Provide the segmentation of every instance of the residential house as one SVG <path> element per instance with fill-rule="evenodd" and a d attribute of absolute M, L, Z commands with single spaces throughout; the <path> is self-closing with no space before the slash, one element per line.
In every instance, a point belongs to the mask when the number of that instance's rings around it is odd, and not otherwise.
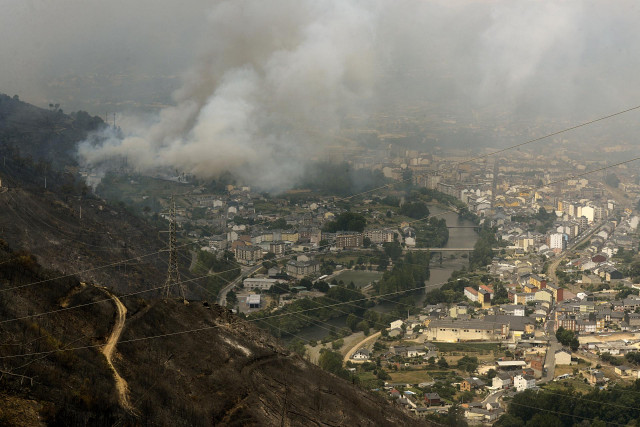
<path fill-rule="evenodd" d="M 470 377 L 472 378 L 467 378 L 463 380 L 460 384 L 460 390 L 463 391 L 481 390 L 485 387 L 485 383 L 483 381 L 476 377 Z"/>
<path fill-rule="evenodd" d="M 370 358 L 370 352 L 367 348 L 362 348 L 358 350 L 351 356 L 351 359 L 358 361 L 362 361 L 367 360 Z"/>
<path fill-rule="evenodd" d="M 425 401 L 426 405 L 430 406 L 441 405 L 442 401 L 441 398 L 438 393 L 425 393 Z"/>
<path fill-rule="evenodd" d="M 525 306 L 523 305 L 502 305 L 500 308 L 502 312 L 506 315 L 519 316 L 525 316 Z"/>
<path fill-rule="evenodd" d="M 391 230 L 385 229 L 376 229 L 374 230 L 365 230 L 363 234 L 363 238 L 370 238 L 371 243 L 378 244 L 385 243 L 389 243 L 394 241 L 395 232 Z"/>
<path fill-rule="evenodd" d="M 407 347 L 406 352 L 407 350 L 407 357 L 411 358 L 415 357 L 426 356 L 427 353 L 424 348 L 423 348 L 415 346 L 411 347 Z"/>
<path fill-rule="evenodd" d="M 509 388 L 513 383 L 513 381 L 512 376 L 505 372 L 499 372 L 492 380 L 492 384 L 493 388 Z"/>
<path fill-rule="evenodd" d="M 604 374 L 600 371 L 596 370 L 592 370 L 588 372 L 587 377 L 588 382 L 593 385 L 601 385 L 605 383 L 605 379 Z"/>
<path fill-rule="evenodd" d="M 617 375 L 623 376 L 627 376 L 631 375 L 634 371 L 633 369 L 628 366 L 625 365 L 615 366 L 614 370 Z"/>

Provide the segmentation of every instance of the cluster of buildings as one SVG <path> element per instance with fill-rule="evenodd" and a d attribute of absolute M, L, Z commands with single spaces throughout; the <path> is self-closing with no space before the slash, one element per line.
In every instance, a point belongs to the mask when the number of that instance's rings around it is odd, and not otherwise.
<path fill-rule="evenodd" d="M 555 329 L 562 328 L 582 334 L 589 334 L 612 331 L 635 331 L 640 330 L 640 313 L 636 313 L 640 305 L 640 297 L 636 295 L 631 295 L 621 300 L 615 299 L 616 292 L 598 292 L 589 297 L 584 293 L 575 298 L 558 305 L 555 310 Z"/>

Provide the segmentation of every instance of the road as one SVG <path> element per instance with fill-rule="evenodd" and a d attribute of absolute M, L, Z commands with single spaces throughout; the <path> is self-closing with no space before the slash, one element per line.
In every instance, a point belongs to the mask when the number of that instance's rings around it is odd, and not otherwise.
<path fill-rule="evenodd" d="M 217 301 L 218 305 L 225 307 L 226 305 L 226 296 L 228 292 L 236 286 L 240 284 L 243 278 L 249 276 L 253 274 L 262 268 L 262 264 L 258 264 L 254 266 L 241 266 L 241 272 L 239 276 L 235 279 L 231 281 L 223 288 L 219 292 Z"/>
<path fill-rule="evenodd" d="M 495 408 L 498 407 L 498 401 L 504 392 L 504 390 L 499 390 L 490 394 L 481 402 L 483 407 L 484 407 L 485 409 L 487 404 L 491 404 L 491 406 Z"/>
<path fill-rule="evenodd" d="M 548 266 L 547 271 L 547 275 L 550 282 L 558 284 L 556 273 L 556 271 L 560 264 L 568 255 L 573 249 L 586 241 L 602 227 L 602 223 L 596 226 L 583 237 L 579 240 L 575 242 L 568 248 L 558 257 Z M 568 284 L 569 290 L 574 293 L 580 292 L 580 288 L 574 285 Z"/>
<path fill-rule="evenodd" d="M 563 347 L 557 340 L 555 334 L 554 328 L 555 320 L 552 319 L 547 322 L 546 331 L 547 335 L 549 338 L 549 344 L 545 358 L 544 368 L 546 369 L 546 374 L 539 382 L 540 384 L 548 382 L 553 380 L 555 372 L 555 352 Z M 554 312 L 550 313 L 550 317 L 554 314 L 552 313 Z"/>
<path fill-rule="evenodd" d="M 105 346 L 103 347 L 102 352 L 113 372 L 117 390 L 119 403 L 124 409 L 130 412 L 134 412 L 134 409 L 130 403 L 129 396 L 128 384 L 119 374 L 112 362 L 113 355 L 117 344 L 119 340 L 125 324 L 127 309 L 117 297 L 105 288 L 101 288 L 113 301 L 117 309 L 116 321 L 113 329 L 109 337 Z"/>
<path fill-rule="evenodd" d="M 356 351 L 364 346 L 371 341 L 377 339 L 381 334 L 381 332 L 378 332 L 365 338 L 359 342 L 349 350 L 346 354 L 343 359 L 343 363 L 346 363 Z"/>

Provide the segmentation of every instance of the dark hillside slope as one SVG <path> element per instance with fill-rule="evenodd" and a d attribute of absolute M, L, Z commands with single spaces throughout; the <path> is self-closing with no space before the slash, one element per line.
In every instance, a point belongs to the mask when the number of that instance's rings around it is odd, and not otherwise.
<path fill-rule="evenodd" d="M 94 281 L 117 291 L 127 293 L 156 288 L 163 284 L 167 268 L 167 234 L 159 234 L 158 226 L 166 230 L 169 226 L 162 220 L 155 221 L 155 226 L 128 211 L 124 205 L 112 205 L 94 195 L 77 172 L 73 155 L 77 142 L 82 140 L 90 130 L 103 126 L 101 120 L 80 112 L 67 116 L 58 111 L 44 110 L 0 94 L 0 237 L 13 247 L 27 250 L 36 256 L 43 265 L 67 274 L 75 273 L 83 280 Z M 183 278 L 190 278 L 188 268 L 192 257 L 187 246 L 180 248 L 180 260 Z M 190 298 L 212 298 L 201 289 L 202 283 L 191 283 L 188 290 Z M 153 297 L 159 292 L 149 292 L 143 296 Z M 109 268 L 95 268 L 110 264 Z"/>
<path fill-rule="evenodd" d="M 114 327 L 115 314 L 114 303 L 100 288 L 80 283 L 74 278 L 61 279 L 35 285 L 25 286 L 56 274 L 40 267 L 28 253 L 11 251 L 3 242 L 0 249 L 0 425 L 62 425 L 66 426 L 149 425 L 185 426 L 230 425 L 285 425 L 289 426 L 332 425 L 358 426 L 399 425 L 424 425 L 380 398 L 318 368 L 281 346 L 267 333 L 218 306 L 209 308 L 201 303 L 184 304 L 178 300 L 131 301 L 124 332 L 116 349 L 115 368 L 128 385 L 134 413 L 127 413 L 119 405 L 113 374 L 100 351 Z"/>
<path fill-rule="evenodd" d="M 0 190 L 0 237 L 14 247 L 24 249 L 35 255 L 43 265 L 67 274 L 83 272 L 77 275 L 83 280 L 93 281 L 122 292 L 129 292 L 161 286 L 165 277 L 167 253 L 163 252 L 146 257 L 138 258 L 147 254 L 160 251 L 166 247 L 155 228 L 121 208 L 110 206 L 98 198 L 86 197 L 81 200 L 74 198 L 65 198 L 53 192 L 37 192 L 18 187 Z M 104 269 L 95 267 L 117 263 L 123 260 L 130 260 Z M 82 206 L 82 220 L 79 212 Z"/>
<path fill-rule="evenodd" d="M 82 426 L 86 425 L 109 426 L 124 414 L 117 402 L 112 373 L 98 348 L 88 348 L 71 351 L 55 351 L 69 348 L 103 345 L 114 321 L 115 308 L 100 289 L 90 286 L 84 286 L 74 278 L 55 280 L 32 286 L 24 285 L 45 279 L 58 273 L 45 270 L 26 252 L 12 252 L 4 242 L 0 242 L 0 425 L 48 425 Z M 89 303 L 93 304 L 74 309 L 41 316 L 32 315 Z"/>
<path fill-rule="evenodd" d="M 186 306 L 176 300 L 155 302 L 142 308 L 129 319 L 119 349 L 123 357 L 117 365 L 120 372 L 129 382 L 132 402 L 136 402 L 143 421 L 165 425 L 279 425 L 298 426 L 323 425 L 368 426 L 397 425 L 423 425 L 382 399 L 322 370 L 281 346 L 267 333 L 251 323 L 238 318 L 225 309 L 216 305 L 209 308 L 194 302 Z M 177 334 L 151 340 L 126 342 L 160 334 L 168 334 L 200 328 L 204 330 L 187 334 Z"/>
<path fill-rule="evenodd" d="M 98 117 L 92 117 L 85 112 L 79 112 L 67 115 L 58 107 L 53 107 L 49 109 L 42 109 L 21 101 L 15 97 L 0 94 L 0 146 L 11 149 L 22 157 L 30 158 L 36 161 L 48 161 L 54 169 L 61 169 L 67 166 L 76 164 L 75 156 L 76 144 L 86 138 L 88 132 L 98 129 L 107 125 Z"/>

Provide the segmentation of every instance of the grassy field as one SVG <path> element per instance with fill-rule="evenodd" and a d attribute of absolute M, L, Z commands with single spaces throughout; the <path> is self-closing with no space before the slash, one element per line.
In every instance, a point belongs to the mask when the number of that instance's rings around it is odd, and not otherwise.
<path fill-rule="evenodd" d="M 414 371 L 388 371 L 388 372 L 392 379 L 389 381 L 395 383 L 405 383 L 414 384 L 422 382 L 431 381 L 432 379 L 428 372 L 424 370 L 416 370 Z"/>
<path fill-rule="evenodd" d="M 584 379 L 579 377 L 575 378 L 570 378 L 563 380 L 555 382 L 550 382 L 543 387 L 551 391 L 565 390 L 572 387 L 575 390 L 581 393 L 587 393 L 593 391 L 594 387 L 584 382 Z"/>
<path fill-rule="evenodd" d="M 555 369 L 554 374 L 557 377 L 561 375 L 568 374 L 573 375 L 573 372 L 574 368 L 578 368 L 580 370 L 588 368 L 592 365 L 588 362 L 586 363 L 567 365 L 556 365 Z"/>
<path fill-rule="evenodd" d="M 339 281 L 342 280 L 346 284 L 350 283 L 352 280 L 357 287 L 361 287 L 365 286 L 371 282 L 380 279 L 383 273 L 372 271 L 350 270 L 346 270 L 335 276 L 335 279 Z"/>
<path fill-rule="evenodd" d="M 474 352 L 478 353 L 499 352 L 499 345 L 492 343 L 443 343 L 437 342 L 433 344 L 435 344 L 439 351 L 443 352 L 459 352 L 470 353 Z"/>

